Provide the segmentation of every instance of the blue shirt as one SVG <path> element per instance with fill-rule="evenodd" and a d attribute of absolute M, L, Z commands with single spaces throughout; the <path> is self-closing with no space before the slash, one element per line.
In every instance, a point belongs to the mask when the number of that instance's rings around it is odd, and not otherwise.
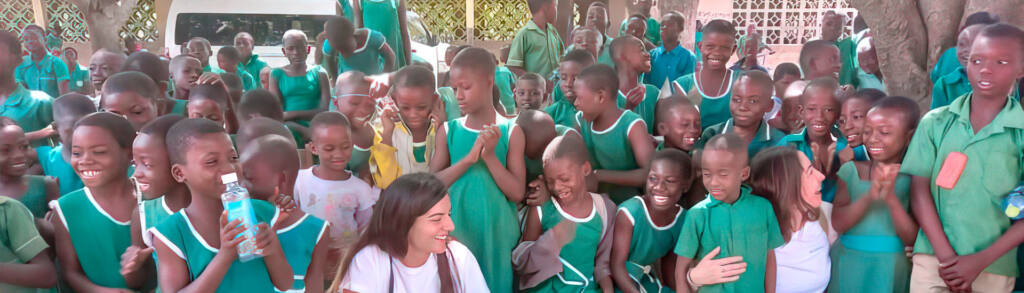
<path fill-rule="evenodd" d="M 653 85 L 660 88 L 666 80 L 673 81 L 680 77 L 694 72 L 696 61 L 695 55 L 687 49 L 678 45 L 671 50 L 666 50 L 665 46 L 660 46 L 654 49 L 650 52 L 651 64 L 651 71 L 645 76 L 644 83 Z"/>
<path fill-rule="evenodd" d="M 59 97 L 60 93 L 58 85 L 60 81 L 66 81 L 70 78 L 68 69 L 65 63 L 58 58 L 46 52 L 46 55 L 38 62 L 33 61 L 30 55 L 24 56 L 21 64 L 17 66 L 14 73 L 16 82 L 17 80 L 28 89 L 42 91 L 53 97 Z"/>
<path fill-rule="evenodd" d="M 27 133 L 39 130 L 49 125 L 53 122 L 52 107 L 52 98 L 44 92 L 27 89 L 19 84 L 17 89 L 10 94 L 0 107 L 0 116 L 8 117 L 12 119 Z M 32 142 L 34 146 L 40 145 L 40 141 Z"/>

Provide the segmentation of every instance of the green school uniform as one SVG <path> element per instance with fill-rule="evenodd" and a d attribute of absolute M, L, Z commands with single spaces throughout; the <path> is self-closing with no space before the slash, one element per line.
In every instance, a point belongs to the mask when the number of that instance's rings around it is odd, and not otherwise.
<path fill-rule="evenodd" d="M 643 99 L 632 111 L 640 116 L 648 127 L 648 132 L 653 135 L 653 129 L 654 131 L 656 107 L 660 93 L 660 89 L 655 86 L 647 84 L 642 84 L 645 88 L 645 95 Z M 617 106 L 621 109 L 625 109 L 626 103 L 625 93 L 620 90 L 617 99 Z"/>
<path fill-rule="evenodd" d="M 538 177 L 543 174 L 543 165 L 541 160 L 537 159 L 532 159 L 524 156 L 526 170 L 527 172 L 527 182 L 530 182 Z M 573 128 L 561 125 L 555 125 L 556 135 L 561 136 L 570 131 L 576 132 Z"/>
<path fill-rule="evenodd" d="M 86 86 L 87 83 L 90 83 L 89 71 L 80 65 L 76 63 L 74 68 L 70 69 L 69 80 L 69 91 L 77 91 Z"/>
<path fill-rule="evenodd" d="M 374 75 L 384 72 L 385 61 L 380 49 L 388 42 L 382 33 L 373 30 L 363 29 L 367 31 L 366 38 L 363 42 L 363 46 L 354 50 L 352 55 L 347 58 L 341 56 L 339 52 L 333 50 L 328 41 L 324 40 L 322 47 L 324 55 L 332 54 L 336 56 L 338 65 L 338 74 L 349 71 L 358 71 L 368 75 Z"/>
<path fill-rule="evenodd" d="M 22 204 L 18 201 L 5 196 L 0 196 L 0 263 L 25 264 L 49 247 L 40 235 L 35 225 L 35 220 L 32 213 Z M 0 282 L 0 292 L 19 293 L 50 292 L 46 289 L 26 288 Z"/>
<path fill-rule="evenodd" d="M 1024 144 L 1024 111 L 1017 99 L 1008 97 L 1005 106 L 990 123 L 975 134 L 970 122 L 970 102 L 974 95 L 968 94 L 954 100 L 949 106 L 932 110 L 923 117 L 910 143 L 901 168 L 901 173 L 934 180 L 948 155 L 954 151 L 966 154 L 968 161 L 955 186 L 951 189 L 941 188 L 934 184 L 929 185 L 938 215 L 950 244 L 958 256 L 976 253 L 988 247 L 1010 227 L 1010 220 L 1003 212 L 1001 201 L 1020 182 L 1024 168 L 1021 150 Z M 1015 247 L 988 266 L 984 271 L 995 274 L 1013 277 L 1018 275 Z M 923 232 L 918 232 L 914 253 L 934 254 L 931 244 Z"/>
<path fill-rule="evenodd" d="M 561 87 L 562 80 L 558 80 L 554 82 L 554 88 L 552 92 L 552 103 L 557 102 L 561 100 L 566 100 L 565 95 Z"/>
<path fill-rule="evenodd" d="M 319 107 L 321 98 L 320 77 L 321 67 L 312 67 L 307 70 L 305 75 L 297 76 L 289 76 L 282 68 L 274 68 L 271 73 L 272 78 L 277 80 L 278 87 L 282 95 L 282 104 L 284 112 L 311 110 Z M 304 126 L 309 126 L 309 120 L 297 120 L 296 122 Z"/>
<path fill-rule="evenodd" d="M 459 108 L 453 88 L 449 87 L 441 87 L 436 90 L 441 99 L 443 103 L 445 113 L 449 122 L 456 119 L 462 117 L 461 109 Z"/>
<path fill-rule="evenodd" d="M 652 17 L 647 17 L 647 28 L 645 34 L 645 38 L 651 42 L 656 46 L 661 46 L 661 38 L 660 25 L 657 20 Z M 619 36 L 625 35 L 629 18 L 623 20 L 620 26 L 619 32 Z"/>
<path fill-rule="evenodd" d="M 933 109 L 948 105 L 955 99 L 972 91 L 972 89 L 964 68 L 960 67 L 955 69 L 951 72 L 938 78 L 934 83 L 930 108 Z"/>
<path fill-rule="evenodd" d="M 451 199 L 451 216 L 456 228 L 451 234 L 468 247 L 478 261 L 488 286 L 492 292 L 513 292 L 512 250 L 516 246 L 520 236 L 516 207 L 515 203 L 509 202 L 482 161 L 471 165 L 463 175 L 450 186 L 449 191 Z M 465 126 L 465 118 L 459 118 L 445 123 L 449 156 L 452 162 L 458 161 L 469 153 L 480 131 Z M 505 166 L 509 143 L 509 139 L 514 126 L 514 122 L 498 116 L 495 124 L 501 129 L 501 137 L 494 150 L 496 156 Z"/>
<path fill-rule="evenodd" d="M 800 132 L 788 135 L 784 137 L 778 142 L 777 146 L 792 146 L 806 155 L 813 164 L 815 157 L 811 148 L 811 143 L 805 126 Z M 834 179 L 825 179 L 822 183 L 821 193 L 823 201 L 831 203 L 835 195 L 836 183 Z M 847 140 L 839 132 L 839 130 L 833 127 L 831 131 L 833 139 L 836 143 L 836 150 L 833 154 L 833 162 L 840 162 L 838 152 L 847 146 Z"/>
<path fill-rule="evenodd" d="M 379 32 L 386 38 L 388 44 L 395 53 L 395 68 L 401 68 L 408 64 L 410 60 L 406 60 L 404 53 L 404 42 L 402 37 L 402 33 L 398 17 L 399 0 L 360 0 L 360 6 L 362 10 L 362 18 L 365 28 Z"/>
<path fill-rule="evenodd" d="M 219 68 L 218 68 L 212 64 L 208 64 L 204 66 L 203 66 L 202 70 L 205 74 L 207 72 L 211 73 L 215 73 L 216 70 L 219 70 Z"/>
<path fill-rule="evenodd" d="M 348 170 L 356 172 L 362 167 L 367 165 L 369 161 L 371 154 L 369 147 L 365 148 L 359 146 L 353 143 L 353 147 L 350 159 L 347 165 Z"/>
<path fill-rule="evenodd" d="M 48 210 L 46 194 L 46 177 L 34 175 L 26 175 L 27 183 L 28 187 L 26 191 L 18 200 L 29 209 L 35 218 L 43 218 Z"/>
<path fill-rule="evenodd" d="M 27 133 L 39 130 L 48 126 L 53 122 L 52 107 L 52 100 L 51 96 L 44 92 L 35 90 L 29 90 L 19 84 L 17 88 L 7 98 L 0 107 L 0 116 L 4 116 L 12 119 Z M 44 140 L 40 140 L 32 142 L 33 147 L 37 147 L 43 144 Z"/>
<path fill-rule="evenodd" d="M 343 16 L 350 20 L 353 19 L 353 10 L 351 5 L 350 0 L 338 0 L 342 8 Z"/>
<path fill-rule="evenodd" d="M 963 68 L 958 59 L 955 46 L 945 50 L 938 59 L 929 76 L 932 82 L 936 83 L 939 78 L 959 69 Z"/>
<path fill-rule="evenodd" d="M 781 140 L 786 136 L 786 134 L 762 121 L 758 129 L 755 136 L 748 146 L 748 156 L 751 158 L 763 149 L 775 146 Z M 703 149 L 705 143 L 712 137 L 719 134 L 732 132 L 734 129 L 734 124 L 733 119 L 729 118 L 726 122 L 714 125 L 704 130 L 696 145 L 696 149 Z"/>
<path fill-rule="evenodd" d="M 701 118 L 702 130 L 716 124 L 722 123 L 731 118 L 731 114 L 729 111 L 729 104 L 731 96 L 732 85 L 740 75 L 740 71 L 729 70 L 731 76 L 723 94 L 716 97 L 707 96 L 697 84 L 695 77 L 696 72 L 682 76 L 674 81 L 687 93 L 691 92 L 695 87 L 697 92 L 702 98 L 699 106 Z"/>
<path fill-rule="evenodd" d="M 499 100 L 501 104 L 505 109 L 505 113 L 511 115 L 515 113 L 516 104 L 513 89 L 515 83 L 518 77 L 505 66 L 497 66 L 495 74 L 495 85 L 498 89 L 500 98 Z"/>
<path fill-rule="evenodd" d="M 170 114 L 175 114 L 185 116 L 187 117 L 187 106 L 188 100 L 174 100 L 174 105 L 172 109 L 171 110 Z"/>
<path fill-rule="evenodd" d="M 308 268 L 311 262 L 313 253 L 316 246 L 320 241 L 329 224 L 323 220 L 312 216 L 306 213 L 301 219 L 291 225 L 277 230 L 279 240 L 282 244 L 282 249 L 289 265 L 292 267 L 294 281 L 291 288 L 288 292 L 303 292 L 305 288 L 305 279 Z M 275 223 L 280 213 L 275 213 L 271 223 Z"/>
<path fill-rule="evenodd" d="M 262 85 L 262 81 L 260 77 L 261 70 L 269 65 L 258 57 L 260 56 L 256 54 L 251 54 L 249 58 L 242 61 L 239 65 L 239 69 L 246 72 L 252 76 L 255 80 L 258 87 Z"/>
<path fill-rule="evenodd" d="M 163 196 L 157 198 L 143 201 L 143 214 L 140 218 L 140 224 L 144 231 L 157 226 L 176 212 L 170 209 L 167 205 Z"/>
<path fill-rule="evenodd" d="M 633 226 L 629 254 L 626 264 L 626 269 L 635 286 L 642 288 L 647 292 L 672 292 L 674 288 L 668 288 L 655 276 L 653 264 L 672 251 L 678 240 L 681 227 L 684 222 L 684 216 L 685 212 L 682 207 L 677 206 L 679 210 L 672 222 L 665 226 L 658 226 L 653 221 L 642 196 L 636 196 L 622 203 L 617 211 L 627 216 Z"/>
<path fill-rule="evenodd" d="M 60 144 L 56 146 L 43 146 L 36 148 L 38 160 L 43 170 L 43 174 L 57 179 L 60 192 L 62 196 L 85 187 L 80 178 L 69 163 L 65 161 L 62 155 L 63 145 Z"/>
<path fill-rule="evenodd" d="M 614 124 L 606 129 L 598 131 L 593 129 L 593 123 L 584 119 L 582 113 L 577 113 L 576 122 L 579 127 L 580 132 L 589 152 L 591 164 L 595 170 L 603 169 L 620 171 L 637 169 L 639 167 L 634 156 L 634 151 L 628 137 L 630 129 L 637 123 L 643 123 L 642 119 L 632 111 L 624 110 Z M 621 186 L 605 183 L 600 183 L 599 192 L 607 194 L 616 204 L 620 203 L 633 196 L 640 193 L 640 188 Z"/>
<path fill-rule="evenodd" d="M 546 28 L 542 29 L 533 21 L 527 21 L 526 25 L 517 32 L 512 42 L 507 66 L 519 67 L 528 72 L 536 73 L 544 77 L 549 77 L 554 70 L 558 68 L 559 60 L 565 47 L 555 27 L 551 24 L 546 24 Z"/>
<path fill-rule="evenodd" d="M 852 85 L 856 77 L 858 68 L 855 64 L 856 56 L 856 42 L 855 44 L 851 38 L 844 38 L 833 43 L 839 48 L 840 54 L 841 68 L 839 73 L 839 81 L 840 85 Z"/>
<path fill-rule="evenodd" d="M 98 204 L 89 188 L 85 187 L 49 203 L 67 230 L 82 270 L 89 281 L 99 286 L 128 289 L 124 279 L 120 273 L 120 265 L 121 255 L 131 244 L 130 223 L 117 221 L 104 210 Z"/>
<path fill-rule="evenodd" d="M 751 194 L 750 187 L 743 185 L 739 197 L 734 203 L 730 204 L 718 200 L 709 194 L 706 198 L 687 211 L 674 252 L 678 255 L 693 260 L 698 260 L 717 247 L 721 247 L 719 258 L 734 256 L 742 256 L 747 265 L 747 270 L 734 282 L 700 287 L 701 292 L 760 292 L 764 290 L 767 253 L 784 244 L 778 223 L 770 202 L 762 197 Z"/>
<path fill-rule="evenodd" d="M 555 124 L 568 127 L 578 127 L 575 123 L 575 117 L 578 111 L 569 101 L 563 98 L 563 99 L 554 102 L 543 110 L 551 116 Z"/>
<path fill-rule="evenodd" d="M 247 91 L 255 89 L 260 87 L 260 84 L 256 80 L 254 76 L 243 70 L 238 70 L 232 73 L 240 78 L 243 84 L 243 91 Z M 214 73 L 219 74 L 223 74 L 227 71 L 219 68 L 214 70 Z"/>
<path fill-rule="evenodd" d="M 70 80 L 69 71 L 65 63 L 59 58 L 47 52 L 45 56 L 38 62 L 35 62 L 30 55 L 24 56 L 20 65 L 17 66 L 14 72 L 15 80 L 18 81 L 27 88 L 31 90 L 41 91 L 52 97 L 60 97 L 59 82 Z"/>
<path fill-rule="evenodd" d="M 158 239 L 179 257 L 185 261 L 188 268 L 189 280 L 194 281 L 201 275 L 217 253 L 218 249 L 211 246 L 196 231 L 193 224 L 184 210 L 180 210 L 155 227 L 147 232 Z M 257 258 L 244 263 L 237 259 L 233 262 L 223 278 L 216 292 L 269 292 L 274 290 L 263 258 Z M 269 203 L 253 199 L 252 204 L 258 222 L 265 222 L 270 221 L 275 212 L 275 208 Z M 286 245 L 282 240 L 282 249 Z"/>
<path fill-rule="evenodd" d="M 839 241 L 832 251 L 832 274 L 830 280 L 829 292 L 865 292 L 869 291 L 904 292 L 909 291 L 910 262 L 904 253 L 904 246 L 897 233 L 887 205 L 879 202 L 874 202 L 857 224 L 840 236 Z M 846 183 L 851 202 L 855 202 L 866 196 L 870 196 L 871 180 L 862 180 L 854 162 L 846 162 L 838 172 L 838 177 Z M 909 199 L 910 177 L 902 173 L 897 179 L 891 196 L 896 196 L 905 208 L 909 208 Z"/>
<path fill-rule="evenodd" d="M 594 278 L 594 269 L 598 246 L 603 236 L 603 220 L 598 213 L 596 201 L 605 200 L 599 195 L 590 193 L 591 199 L 594 202 L 590 214 L 584 218 L 577 218 L 564 211 L 557 200 L 551 200 L 536 208 L 544 232 L 550 230 L 563 221 L 570 221 L 576 224 L 576 230 L 574 239 L 560 248 L 558 257 L 562 264 L 562 271 L 554 277 L 550 278 L 531 288 L 525 288 L 523 292 L 600 292 L 599 286 Z"/>
<path fill-rule="evenodd" d="M 853 79 L 853 84 L 856 89 L 876 89 L 881 91 L 886 92 L 886 87 L 883 81 L 876 76 L 865 72 L 859 68 L 856 71 L 856 78 Z"/>

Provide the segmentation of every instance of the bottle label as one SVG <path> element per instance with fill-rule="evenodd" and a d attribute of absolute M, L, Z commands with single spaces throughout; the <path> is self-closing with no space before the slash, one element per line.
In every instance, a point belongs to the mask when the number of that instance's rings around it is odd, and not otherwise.
<path fill-rule="evenodd" d="M 241 225 L 246 229 L 234 238 L 243 237 L 247 239 L 238 244 L 237 249 L 240 258 L 247 260 L 254 257 L 262 252 L 256 248 L 255 242 L 256 228 L 255 216 L 250 199 L 246 198 L 241 200 L 226 202 L 224 204 L 228 212 L 228 222 L 233 221 L 236 219 L 241 219 Z"/>

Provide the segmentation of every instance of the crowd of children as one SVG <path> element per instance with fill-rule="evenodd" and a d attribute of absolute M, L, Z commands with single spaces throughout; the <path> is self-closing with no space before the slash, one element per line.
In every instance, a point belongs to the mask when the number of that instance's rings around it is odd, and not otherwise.
<path fill-rule="evenodd" d="M 598 1 L 586 8 L 585 25 L 573 29 L 567 47 L 554 24 L 558 14 L 555 0 L 527 0 L 532 16 L 500 58 L 483 47 L 451 46 L 444 61 L 451 71 L 439 73 L 419 61 L 409 46 L 405 0 L 342 1 L 348 17 L 332 17 L 312 42 L 301 29 L 283 32 L 281 50 L 288 64 L 272 69 L 253 52 L 253 36 L 243 32 L 214 53 L 207 39 L 192 37 L 175 58 L 97 50 L 84 70 L 74 49 L 47 51 L 44 28 L 30 24 L 19 33 L 0 32 L 0 292 L 180 292 L 826 292 L 1010 292 L 1018 282 L 1018 247 L 1024 240 L 1024 225 L 1012 221 L 1014 206 L 1003 201 L 1024 179 L 1024 115 L 1016 85 L 1024 75 L 1024 31 L 984 12 L 970 15 L 936 73 L 930 112 L 909 98 L 887 95 L 870 32 L 841 39 L 843 15 L 830 11 L 822 17 L 821 39 L 803 44 L 798 60 L 777 65 L 772 75 L 755 60 L 764 45 L 752 27 L 739 41 L 733 23 L 716 19 L 702 25 L 695 53 L 679 43 L 686 21 L 678 11 L 651 17 L 652 0 L 633 0 L 618 37 L 608 37 L 608 6 Z M 226 174 L 234 174 L 251 196 L 256 226 L 249 234 L 238 219 L 230 220 L 221 198 Z M 238 257 L 245 240 L 261 253 L 255 260 Z M 312 49 L 322 64 L 306 64 Z"/>

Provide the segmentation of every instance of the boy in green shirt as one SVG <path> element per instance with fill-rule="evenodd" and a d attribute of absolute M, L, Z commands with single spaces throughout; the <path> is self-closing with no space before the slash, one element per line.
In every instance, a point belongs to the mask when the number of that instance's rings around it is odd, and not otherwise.
<path fill-rule="evenodd" d="M 843 25 L 845 22 L 845 15 L 840 14 L 835 11 L 829 10 L 822 17 L 821 40 L 830 42 L 839 48 L 839 62 L 841 62 L 841 67 L 838 78 L 840 85 L 848 85 L 853 83 L 857 73 L 857 69 L 853 62 L 856 60 L 856 44 L 850 37 L 840 39 L 843 31 Z M 810 77 L 807 79 L 814 79 Z"/>
<path fill-rule="evenodd" d="M 749 143 L 748 150 L 748 157 L 753 158 L 756 153 L 765 148 L 774 146 L 786 135 L 769 125 L 763 119 L 764 115 L 772 106 L 771 94 L 773 89 L 772 78 L 762 71 L 753 70 L 743 72 L 734 84 L 733 95 L 729 105 L 730 113 L 733 118 L 705 129 L 698 144 L 697 148 L 701 148 L 711 138 L 718 134 L 725 133 L 735 133 Z"/>
<path fill-rule="evenodd" d="M 69 92 L 69 72 L 65 63 L 57 57 L 48 52 L 44 44 L 43 29 L 35 25 L 28 25 L 22 31 L 21 39 L 29 54 L 23 57 L 21 62 L 15 70 L 15 79 L 31 90 L 43 91 L 52 97 L 56 97 Z"/>
<path fill-rule="evenodd" d="M 241 60 L 238 66 L 240 69 L 250 74 L 256 81 L 258 87 L 263 82 L 260 75 L 261 70 L 268 67 L 268 64 L 259 58 L 259 55 L 253 54 L 254 40 L 250 33 L 244 32 L 239 32 L 234 38 L 234 47 L 238 50 Z"/>
<path fill-rule="evenodd" d="M 646 24 L 645 35 L 646 40 L 651 42 L 655 46 L 661 46 L 661 34 L 660 25 L 658 21 L 651 17 L 651 13 L 650 13 L 654 0 L 631 0 L 632 5 L 630 6 L 632 9 L 631 14 L 638 14 L 644 16 Z M 632 17 L 623 20 L 619 30 L 619 36 L 625 35 L 627 30 L 627 26 Z"/>
<path fill-rule="evenodd" d="M 1024 224 L 1011 222 L 1002 212 L 1001 200 L 1018 185 L 1024 172 L 1024 161 L 1021 150 L 1024 145 L 1024 113 L 1017 99 L 1010 98 L 1016 80 L 1024 76 L 1024 32 L 1012 25 L 996 24 L 984 28 L 972 44 L 966 70 L 974 92 L 956 99 L 949 106 L 936 109 L 925 115 L 914 134 L 903 162 L 901 173 L 911 175 L 911 206 L 921 228 L 915 244 L 910 290 L 914 292 L 938 288 L 955 291 L 1010 292 L 1014 286 L 1014 279 L 1018 274 L 1017 247 L 1024 239 Z M 961 169 L 947 162 L 950 158 L 965 157 L 966 162 Z"/>
<path fill-rule="evenodd" d="M 210 43 L 206 38 L 200 37 L 193 37 L 187 44 L 187 54 L 199 60 L 202 66 L 202 72 L 214 72 L 215 68 L 209 63 L 209 57 L 213 52 Z"/>
<path fill-rule="evenodd" d="M 651 71 L 651 62 L 649 53 L 641 40 L 629 35 L 616 38 L 612 43 L 610 50 L 614 60 L 619 83 L 618 87 L 617 106 L 623 109 L 630 110 L 640 115 L 646 125 L 650 125 L 648 132 L 653 134 L 656 105 L 661 91 L 656 86 L 642 83 L 643 75 Z"/>
<path fill-rule="evenodd" d="M 577 76 L 583 69 L 592 65 L 595 61 L 595 56 L 584 50 L 579 49 L 575 49 L 563 56 L 559 68 L 559 81 L 553 95 L 552 102 L 548 107 L 544 108 L 544 112 L 548 113 L 552 118 L 556 125 L 560 125 L 568 127 L 576 127 L 575 116 L 578 111 L 574 105 L 576 96 L 573 90 L 573 85 Z"/>
<path fill-rule="evenodd" d="M 539 74 L 547 78 L 557 66 L 559 58 L 564 49 L 562 40 L 553 24 L 557 15 L 556 4 L 554 0 L 528 0 L 528 4 L 533 17 L 516 35 L 512 42 L 507 67 L 518 76 L 530 72 Z"/>
<path fill-rule="evenodd" d="M 42 140 L 56 133 L 49 126 L 53 121 L 51 101 L 51 97 L 44 92 L 26 89 L 22 84 L 17 81 L 16 68 L 21 61 L 21 43 L 16 35 L 0 30 L 0 116 L 12 118 L 26 132 L 26 136 L 34 147 L 44 144 Z"/>
<path fill-rule="evenodd" d="M 4 196 L 0 196 L 0 264 L 0 292 L 21 293 L 37 292 L 55 286 L 57 282 L 57 275 L 52 261 L 47 253 L 48 245 L 39 234 L 32 214 L 20 201 Z"/>
<path fill-rule="evenodd" d="M 217 53 L 217 60 L 220 68 L 213 72 L 220 74 L 226 72 L 236 74 L 242 81 L 243 89 L 246 91 L 254 89 L 260 86 L 253 76 L 246 71 L 240 69 L 238 65 L 241 64 L 241 59 L 239 51 L 235 48 L 231 46 L 224 46 L 219 49 Z"/>
<path fill-rule="evenodd" d="M 971 46 L 977 35 L 985 26 L 980 24 L 966 27 L 960 33 L 957 40 L 956 52 L 957 60 L 961 66 L 948 73 L 939 77 L 934 83 L 930 108 L 933 109 L 948 105 L 955 99 L 971 91 L 971 86 L 968 80 L 965 69 L 970 52 Z"/>
<path fill-rule="evenodd" d="M 751 193 L 751 188 L 742 184 L 750 175 L 746 149 L 747 143 L 736 134 L 726 133 L 714 137 L 709 140 L 701 156 L 701 169 L 703 182 L 710 195 L 687 211 L 676 247 L 674 251 L 677 256 L 676 272 L 676 292 L 687 292 L 696 291 L 688 275 L 691 263 L 696 259 L 701 258 L 717 247 L 721 248 L 719 257 L 742 256 L 747 265 L 747 270 L 734 282 L 706 286 L 699 288 L 701 292 L 774 292 L 776 279 L 775 248 L 782 246 L 784 242 L 771 203 L 766 199 Z"/>

